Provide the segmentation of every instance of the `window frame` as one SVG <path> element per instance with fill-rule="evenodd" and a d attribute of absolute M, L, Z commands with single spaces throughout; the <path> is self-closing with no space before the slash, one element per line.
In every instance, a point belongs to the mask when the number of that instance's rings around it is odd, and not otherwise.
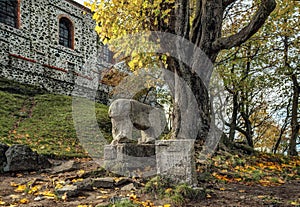
<path fill-rule="evenodd" d="M 7 8 L 8 8 L 8 6 L 9 2 L 13 2 L 10 0 L 3 0 L 5 1 L 0 1 L 3 2 L 6 6 L 6 10 L 5 12 L 0 2 L 0 5 L 0 16 L 2 15 L 3 15 L 3 19 L 6 20 L 6 21 L 1 21 L 2 20 L 1 17 L 0 18 L 0 23 L 5 24 L 5 25 L 19 29 L 20 27 L 20 0 L 14 0 L 13 4 L 15 4 L 16 5 L 11 5 L 9 6 L 13 7 L 15 6 L 13 14 L 10 14 Z M 9 22 L 7 22 L 7 16 L 8 17 L 12 19 L 13 19 L 13 23 Z"/>
<path fill-rule="evenodd" d="M 64 15 L 60 15 L 58 19 L 58 44 L 64 47 L 74 50 L 74 24 L 73 22 L 68 16 Z M 61 38 L 64 38 L 63 43 L 61 42 Z M 63 31 L 60 29 L 64 29 L 64 33 L 62 34 L 61 32 Z M 66 26 L 66 28 L 62 28 L 62 24 L 64 26 Z M 69 43 L 65 44 L 66 40 Z M 67 36 L 69 37 L 66 37 L 66 33 L 67 31 Z"/>

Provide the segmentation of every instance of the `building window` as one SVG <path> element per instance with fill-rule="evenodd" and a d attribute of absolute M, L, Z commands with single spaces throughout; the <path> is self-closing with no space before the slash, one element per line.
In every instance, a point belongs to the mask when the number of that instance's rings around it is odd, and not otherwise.
<path fill-rule="evenodd" d="M 65 17 L 61 17 L 59 21 L 59 44 L 69 48 L 73 49 L 73 25 L 71 21 L 67 18 Z"/>
<path fill-rule="evenodd" d="M 13 27 L 18 27 L 18 0 L 0 0 L 0 22 Z"/>

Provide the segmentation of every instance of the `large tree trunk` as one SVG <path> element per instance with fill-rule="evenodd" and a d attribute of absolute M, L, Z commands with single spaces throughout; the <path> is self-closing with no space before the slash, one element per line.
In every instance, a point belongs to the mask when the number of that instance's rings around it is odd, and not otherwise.
<path fill-rule="evenodd" d="M 221 37 L 222 26 L 223 22 L 223 15 L 226 8 L 237 0 L 195 0 L 195 17 L 191 25 L 190 22 L 190 6 L 191 2 L 186 0 L 176 0 L 175 11 L 173 20 L 175 21 L 169 24 L 174 26 L 174 29 L 170 29 L 167 31 L 174 31 L 175 34 L 190 41 L 202 50 L 214 64 L 219 52 L 224 49 L 229 49 L 243 43 L 256 33 L 261 26 L 263 25 L 270 13 L 274 10 L 276 5 L 275 0 L 262 0 L 258 9 L 248 24 L 238 32 L 233 35 L 225 37 Z M 197 109 L 200 115 L 199 120 L 199 131 L 196 139 L 205 141 L 210 127 L 210 106 L 208 90 L 203 81 L 195 72 L 193 68 L 189 67 L 179 60 L 171 57 L 168 61 L 169 69 L 181 78 L 182 78 L 189 87 L 197 103 Z M 181 90 L 176 77 L 174 79 L 175 102 L 174 107 L 175 117 L 173 125 L 174 134 L 174 138 L 180 136 L 183 124 L 185 117 L 182 117 L 183 111 L 182 107 L 187 100 L 183 100 L 181 95 L 175 93 L 183 90 Z M 176 43 L 178 53 L 182 53 L 180 43 Z M 193 60 L 196 65 L 198 60 Z"/>
<path fill-rule="evenodd" d="M 172 130 L 172 136 L 175 140 L 177 138 L 192 139 L 196 139 L 200 140 L 205 141 L 209 130 L 210 118 L 210 107 L 209 100 L 208 91 L 202 79 L 198 75 L 191 72 L 191 68 L 177 60 L 171 57 L 168 62 L 169 67 L 175 69 L 173 78 L 171 82 L 169 82 L 169 86 L 174 85 L 170 87 L 174 97 L 174 110 L 173 108 L 174 116 Z"/>

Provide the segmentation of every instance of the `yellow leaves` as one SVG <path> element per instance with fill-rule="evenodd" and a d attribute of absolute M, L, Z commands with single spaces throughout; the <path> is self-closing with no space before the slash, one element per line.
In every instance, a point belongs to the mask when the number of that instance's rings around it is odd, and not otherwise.
<path fill-rule="evenodd" d="M 271 182 L 268 180 L 259 180 L 259 183 L 263 186 L 269 186 Z"/>
<path fill-rule="evenodd" d="M 128 66 L 131 68 L 135 68 L 135 61 L 133 60 L 129 62 L 128 61 Z"/>
<path fill-rule="evenodd" d="M 79 205 L 76 207 L 92 207 L 92 205 Z"/>
<path fill-rule="evenodd" d="M 170 194 L 173 190 L 172 188 L 167 188 L 165 191 L 166 194 Z"/>
<path fill-rule="evenodd" d="M 41 185 L 35 185 L 37 186 L 33 186 L 32 189 L 31 187 L 28 193 L 31 194 L 33 194 L 39 191 L 42 187 Z"/>
<path fill-rule="evenodd" d="M 157 206 L 150 200 L 142 201 L 140 201 L 137 195 L 133 193 L 129 195 L 127 195 L 127 196 L 132 203 L 137 204 L 139 205 L 137 206 L 148 207 L 171 207 L 171 205 L 170 204 L 166 204 Z"/>
<path fill-rule="evenodd" d="M 94 3 L 90 5 L 90 8 L 93 13 L 96 9 L 96 4 Z"/>
<path fill-rule="evenodd" d="M 46 197 L 51 199 L 55 199 L 56 197 L 56 196 L 53 192 L 49 191 L 45 191 L 38 194 L 41 195 L 42 195 Z"/>
<path fill-rule="evenodd" d="M 84 175 L 85 173 L 85 171 L 81 169 L 82 170 L 77 171 L 77 173 L 76 174 L 80 177 Z"/>
<path fill-rule="evenodd" d="M 0 205 L 5 205 L 6 203 L 0 199 Z"/>
<path fill-rule="evenodd" d="M 80 178 L 76 179 L 72 179 L 72 182 L 75 183 L 83 181 L 83 178 Z"/>
<path fill-rule="evenodd" d="M 84 5 L 89 8 L 90 8 L 93 13 L 93 18 L 96 23 L 95 30 L 98 34 L 101 41 L 105 44 L 110 43 L 123 37 L 123 36 L 143 32 L 143 34 L 148 31 L 155 30 L 159 22 L 163 21 L 165 23 L 169 23 L 169 15 L 174 8 L 172 7 L 174 0 L 165 1 L 159 0 L 150 1 L 138 0 L 125 1 L 113 0 L 109 1 L 101 0 L 99 1 L 95 1 L 92 3 L 85 2 Z M 128 53 L 126 49 L 131 48 L 135 45 L 128 40 L 120 44 L 118 48 L 114 48 L 113 52 L 117 53 L 121 50 L 126 52 L 121 54 L 128 57 L 132 50 Z M 138 61 L 137 63 L 129 62 L 130 68 L 134 69 L 143 67 L 143 63 L 148 61 Z M 144 45 L 144 47 L 148 47 L 150 45 Z M 135 42 L 135 39 L 131 40 Z M 133 58 L 135 56 L 133 53 Z"/>
<path fill-rule="evenodd" d="M 107 195 L 100 195 L 102 196 L 97 196 L 97 199 L 108 199 L 110 197 Z"/>
<path fill-rule="evenodd" d="M 63 188 L 64 184 L 65 186 L 65 181 L 63 180 L 59 180 L 54 182 L 55 188 L 55 189 L 59 189 Z"/>
<path fill-rule="evenodd" d="M 215 172 L 212 174 L 212 175 L 219 180 L 225 181 L 228 182 L 233 181 L 226 176 L 227 175 L 223 176 L 225 175 L 220 175 Z"/>
<path fill-rule="evenodd" d="M 154 203 L 149 200 L 145 201 L 139 202 L 136 202 L 142 205 L 144 207 L 154 207 L 155 206 Z"/>
<path fill-rule="evenodd" d="M 18 187 L 13 191 L 18 192 L 24 192 L 27 187 L 26 185 L 18 185 Z"/>
<path fill-rule="evenodd" d="M 234 181 L 238 182 L 242 181 L 242 178 L 234 178 Z"/>
<path fill-rule="evenodd" d="M 24 198 L 19 201 L 21 204 L 25 204 L 29 203 L 29 200 L 26 198 Z"/>
<path fill-rule="evenodd" d="M 90 7 L 90 3 L 86 1 L 83 2 L 84 6 L 89 7 Z"/>
<path fill-rule="evenodd" d="M 135 194 L 132 194 L 128 195 L 130 200 L 137 200 L 137 195 Z"/>
<path fill-rule="evenodd" d="M 10 186 L 15 187 L 19 186 L 18 185 L 17 183 L 13 182 L 12 183 L 11 181 Z"/>
<path fill-rule="evenodd" d="M 277 182 L 280 184 L 284 184 L 286 182 L 280 178 L 278 178 Z"/>
<path fill-rule="evenodd" d="M 212 197 L 209 193 L 208 195 L 207 193 L 206 198 L 211 198 Z"/>
<path fill-rule="evenodd" d="M 66 191 L 61 198 L 63 201 L 66 201 L 68 197 Z"/>
<path fill-rule="evenodd" d="M 300 206 L 300 200 L 298 201 L 291 201 L 290 204 L 294 206 Z"/>
<path fill-rule="evenodd" d="M 98 25 L 95 26 L 95 30 L 98 34 L 102 33 L 102 28 Z"/>
<path fill-rule="evenodd" d="M 286 180 L 293 179 L 297 179 L 297 177 L 300 177 L 297 172 L 297 167 L 299 162 L 299 158 L 289 158 L 275 155 L 261 154 L 261 155 L 242 158 L 238 156 L 234 156 L 226 158 L 225 160 L 223 156 L 217 156 L 212 158 L 214 165 L 218 170 L 212 173 L 212 176 L 219 180 L 227 182 L 242 182 L 246 184 L 259 184 L 263 186 L 278 186 L 284 184 Z"/>

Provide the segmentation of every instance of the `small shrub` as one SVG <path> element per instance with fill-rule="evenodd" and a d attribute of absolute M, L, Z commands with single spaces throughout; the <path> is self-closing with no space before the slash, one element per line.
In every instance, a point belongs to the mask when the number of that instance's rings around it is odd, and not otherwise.
<path fill-rule="evenodd" d="M 123 200 L 118 201 L 115 203 L 110 205 L 110 207 L 139 207 L 139 206 L 138 204 L 134 204 L 131 200 L 125 199 Z"/>
<path fill-rule="evenodd" d="M 175 194 L 181 195 L 185 198 L 189 199 L 190 200 L 195 200 L 200 198 L 204 198 L 206 197 L 206 193 L 204 189 L 200 188 L 193 188 L 186 184 L 182 184 L 177 186 L 176 186 L 175 190 Z"/>
<path fill-rule="evenodd" d="M 171 199 L 173 204 L 177 206 L 182 206 L 185 202 L 185 200 L 183 196 L 178 194 L 176 194 L 170 197 L 170 199 Z"/>
<path fill-rule="evenodd" d="M 156 176 L 146 183 L 145 187 L 145 191 L 149 193 L 152 193 L 157 194 L 161 196 L 164 196 L 165 192 L 166 189 L 172 187 L 171 184 L 172 183 L 169 179 L 158 176 Z"/>

